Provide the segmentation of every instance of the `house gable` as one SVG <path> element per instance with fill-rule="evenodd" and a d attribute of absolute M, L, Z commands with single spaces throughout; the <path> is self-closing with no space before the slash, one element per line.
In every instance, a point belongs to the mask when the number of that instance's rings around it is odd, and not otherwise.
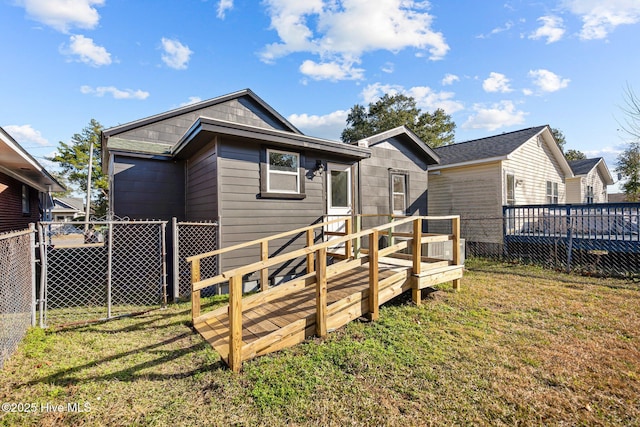
<path fill-rule="evenodd" d="M 569 162 L 570 166 L 574 173 L 574 177 L 567 181 L 567 203 L 602 203 L 607 202 L 607 186 L 614 184 L 613 179 L 603 158 L 593 158 L 589 159 L 577 160 Z"/>

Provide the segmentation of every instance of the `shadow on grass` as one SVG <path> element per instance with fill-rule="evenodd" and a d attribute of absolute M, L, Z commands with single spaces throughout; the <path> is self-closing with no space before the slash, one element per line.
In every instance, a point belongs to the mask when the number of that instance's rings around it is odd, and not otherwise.
<path fill-rule="evenodd" d="M 203 341 L 188 347 L 165 351 L 161 347 L 172 344 L 198 333 L 194 331 L 183 333 L 162 341 L 111 356 L 96 360 L 45 376 L 36 380 L 29 381 L 26 385 L 47 384 L 54 384 L 62 386 L 97 381 L 117 380 L 122 381 L 135 381 L 142 378 L 149 380 L 162 381 L 172 379 L 183 379 L 207 371 L 226 369 L 226 364 L 220 359 L 214 363 L 198 367 L 187 371 L 173 372 L 164 374 L 154 373 L 139 373 L 143 370 L 159 366 L 192 353 L 203 351 L 211 346 Z M 121 360 L 125 368 L 104 375 L 85 376 L 81 375 L 83 371 L 95 368 L 100 365 Z M 161 354 L 161 356 L 154 359 L 130 366 L 126 366 L 126 357 L 144 354 Z"/>

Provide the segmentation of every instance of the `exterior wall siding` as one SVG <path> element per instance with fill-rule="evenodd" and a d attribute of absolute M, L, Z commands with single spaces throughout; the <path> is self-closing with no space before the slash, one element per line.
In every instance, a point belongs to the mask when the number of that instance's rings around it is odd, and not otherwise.
<path fill-rule="evenodd" d="M 433 216 L 442 215 L 461 215 L 461 234 L 468 242 L 502 243 L 502 208 L 501 162 L 488 164 L 441 170 L 440 175 L 431 175 L 429 183 L 428 214 Z M 435 232 L 449 232 L 440 229 L 435 225 L 428 231 Z"/>
<path fill-rule="evenodd" d="M 186 168 L 187 172 L 186 193 L 186 219 L 189 221 L 199 221 L 216 220 L 218 216 L 218 189 L 217 166 L 217 148 L 214 141 L 203 148 L 188 160 Z"/>
<path fill-rule="evenodd" d="M 404 143 L 395 137 L 369 147 L 372 151 L 371 157 L 360 162 L 361 172 L 360 200 L 362 213 L 366 214 L 387 215 L 391 213 L 390 184 L 390 169 L 407 172 L 408 179 L 407 210 L 407 215 L 427 215 L 427 194 L 428 184 L 427 163 L 420 158 L 421 154 L 413 151 Z M 373 218 L 369 219 L 365 218 L 363 222 L 363 228 L 379 224 L 381 220 Z"/>
<path fill-rule="evenodd" d="M 29 187 L 29 202 L 30 208 L 28 214 L 22 214 L 22 182 L 19 181 L 5 174 L 0 173 L 0 233 L 27 229 L 29 224 L 38 222 L 40 218 L 39 209 L 39 193 L 36 189 Z"/>
<path fill-rule="evenodd" d="M 174 144 L 181 138 L 199 116 L 266 128 L 284 130 L 283 126 L 273 120 L 267 111 L 248 97 L 243 97 L 198 110 L 189 112 L 117 134 L 119 138 L 158 143 Z"/>
<path fill-rule="evenodd" d="M 553 156 L 547 144 L 538 144 L 537 137 L 530 140 L 513 152 L 509 159 L 503 162 L 504 177 L 501 181 L 502 192 L 501 205 L 506 204 L 506 191 L 503 184 L 508 173 L 513 173 L 516 181 L 515 195 L 516 205 L 537 204 L 547 204 L 546 182 L 550 181 L 558 183 L 558 203 L 566 203 L 567 197 L 564 174 L 557 161 Z"/>
<path fill-rule="evenodd" d="M 301 200 L 277 199 L 260 199 L 260 152 L 266 148 L 258 144 L 234 141 L 230 139 L 220 139 L 218 147 L 218 175 L 220 226 L 220 247 L 225 247 L 310 225 L 321 220 L 326 211 L 325 182 L 325 173 L 315 176 L 311 171 L 315 168 L 316 160 L 333 161 L 304 152 L 305 186 L 305 198 Z M 222 269 L 228 269 L 260 260 L 259 247 L 251 247 L 222 256 L 221 262 Z M 287 252 L 301 248 L 306 244 L 305 235 L 300 235 L 272 242 L 269 249 L 270 254 Z M 289 265 L 269 271 L 273 277 L 301 272 L 305 265 Z M 316 238 L 320 238 L 318 231 Z"/>
<path fill-rule="evenodd" d="M 113 204 L 111 208 L 116 216 L 140 220 L 149 219 L 166 220 L 170 221 L 174 216 L 181 220 L 185 219 L 185 198 L 184 191 L 185 179 L 184 164 L 180 162 L 138 158 L 131 157 L 115 156 L 113 165 L 114 171 L 112 190 Z"/>

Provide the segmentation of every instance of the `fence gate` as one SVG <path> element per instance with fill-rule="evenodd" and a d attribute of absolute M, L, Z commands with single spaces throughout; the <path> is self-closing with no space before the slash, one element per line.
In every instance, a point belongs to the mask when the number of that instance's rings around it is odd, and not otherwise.
<path fill-rule="evenodd" d="M 173 236 L 173 290 L 174 300 L 181 298 L 191 298 L 191 276 L 190 265 L 186 261 L 187 257 L 212 251 L 218 249 L 217 238 L 218 222 L 178 222 L 175 217 L 172 224 Z M 201 272 L 202 278 L 212 277 L 216 275 L 218 270 L 218 256 L 203 259 L 201 265 Z M 209 296 L 220 292 L 219 286 L 213 286 L 202 290 L 201 296 Z"/>
<path fill-rule="evenodd" d="M 92 221 L 87 224 L 70 222 L 42 222 L 39 229 L 40 253 L 43 264 L 39 299 L 40 303 L 40 326 L 48 326 L 102 319 L 148 310 L 166 303 L 166 247 L 165 243 L 166 221 Z"/>

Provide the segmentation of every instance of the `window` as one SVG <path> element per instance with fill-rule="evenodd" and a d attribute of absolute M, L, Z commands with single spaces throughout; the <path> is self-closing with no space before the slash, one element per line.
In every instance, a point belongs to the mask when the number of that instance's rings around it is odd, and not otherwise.
<path fill-rule="evenodd" d="M 290 152 L 273 149 L 264 149 L 261 153 L 260 180 L 260 196 L 263 198 L 268 198 L 301 199 L 305 197 L 304 190 L 304 182 L 302 174 L 302 165 L 304 162 L 304 157 L 301 153 Z"/>
<path fill-rule="evenodd" d="M 400 215 L 406 215 L 407 211 L 407 202 L 408 186 L 407 179 L 408 177 L 406 173 L 396 173 L 392 172 L 390 175 L 391 210 L 393 214 Z"/>
<path fill-rule="evenodd" d="M 23 184 L 22 187 L 22 193 L 21 197 L 22 203 L 22 213 L 25 214 L 29 214 L 30 212 L 30 195 L 29 188 L 28 186 Z"/>
<path fill-rule="evenodd" d="M 515 176 L 512 174 L 507 174 L 506 177 L 506 204 L 510 206 L 516 205 L 515 200 Z"/>
<path fill-rule="evenodd" d="M 546 186 L 547 203 L 550 204 L 557 204 L 559 199 L 558 196 L 558 184 L 557 182 L 547 181 Z"/>
<path fill-rule="evenodd" d="M 299 154 L 288 152 L 272 150 L 267 150 L 268 161 L 267 165 L 268 169 L 267 180 L 267 192 L 294 193 L 300 193 L 299 160 Z"/>
<path fill-rule="evenodd" d="M 350 205 L 350 174 L 348 170 L 336 170 L 332 169 L 330 172 L 331 186 L 330 208 L 348 208 Z"/>
<path fill-rule="evenodd" d="M 591 204 L 594 203 L 594 187 L 592 186 L 587 186 L 586 189 L 586 202 L 587 204 Z"/>

